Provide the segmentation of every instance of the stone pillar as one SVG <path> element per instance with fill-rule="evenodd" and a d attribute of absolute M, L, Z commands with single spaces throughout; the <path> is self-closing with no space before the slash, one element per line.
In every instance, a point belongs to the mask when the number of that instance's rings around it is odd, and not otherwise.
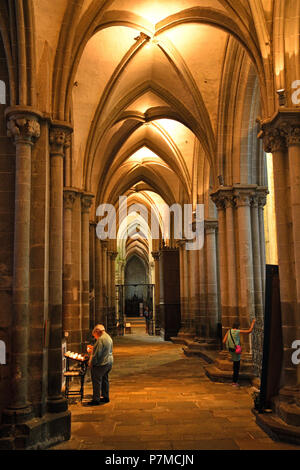
<path fill-rule="evenodd" d="M 81 228 L 82 232 L 81 237 L 81 251 L 82 255 L 81 260 L 82 284 L 82 289 L 81 287 L 82 295 L 81 299 L 82 305 L 82 351 L 85 353 L 90 333 L 90 320 L 89 297 L 89 257 L 90 253 L 89 238 L 89 232 L 90 210 L 94 196 L 93 194 L 85 192 L 81 193 Z"/>
<path fill-rule="evenodd" d="M 227 270 L 228 268 L 227 249 L 228 251 L 227 245 L 228 233 L 232 233 L 230 227 L 227 234 L 227 231 L 225 197 L 223 193 L 223 188 L 220 188 L 219 190 L 211 194 L 211 198 L 216 205 L 218 212 L 219 255 L 220 287 L 221 304 L 222 314 L 222 328 L 223 336 L 231 325 L 231 311 L 229 307 L 228 278 L 228 274 Z"/>
<path fill-rule="evenodd" d="M 194 325 L 192 321 L 190 307 L 190 301 L 189 296 L 190 288 L 189 283 L 190 279 L 190 271 L 189 260 L 190 256 L 186 249 L 186 240 L 182 239 L 177 241 L 176 243 L 179 249 L 179 256 L 180 278 L 180 292 L 181 326 L 180 330 L 177 337 L 176 342 L 186 344 L 186 341 L 191 339 L 191 338 L 195 337 L 196 333 Z"/>
<path fill-rule="evenodd" d="M 257 376 L 260 376 L 261 372 L 263 345 L 264 315 L 265 269 L 265 258 L 261 259 L 264 254 L 264 250 L 262 251 L 261 244 L 265 242 L 264 237 L 262 239 L 261 228 L 261 223 L 260 219 L 263 208 L 262 203 L 266 201 L 267 188 L 261 189 L 251 196 L 251 216 L 252 236 L 253 258 L 254 293 L 256 323 L 255 325 L 255 329 L 251 337 L 252 338 L 253 354 L 254 366 Z M 264 270 L 262 272 L 262 265 Z"/>
<path fill-rule="evenodd" d="M 241 328 L 249 328 L 250 324 L 249 313 L 254 309 L 254 296 L 252 250 L 250 204 L 251 196 L 257 185 L 244 187 L 237 185 L 233 187 L 226 187 L 222 186 L 215 192 L 211 196 L 218 209 L 219 249 L 221 296 L 222 320 L 222 336 L 231 327 L 234 320 L 240 320 Z M 214 381 L 232 381 L 232 361 L 229 353 L 225 348 L 218 355 L 213 365 L 205 367 L 207 375 Z M 250 351 L 249 340 L 242 338 L 243 344 L 243 360 L 241 364 L 240 380 L 250 380 L 254 378 L 252 358 Z M 239 278 L 240 284 L 236 284 Z"/>
<path fill-rule="evenodd" d="M 199 336 L 200 330 L 200 278 L 199 255 L 199 251 L 204 251 L 205 242 L 202 248 L 194 251 L 191 250 L 189 260 L 190 258 L 190 308 L 193 326 L 196 336 Z M 196 221 L 194 220 L 192 224 L 192 228 L 195 233 L 196 230 Z"/>
<path fill-rule="evenodd" d="M 205 341 L 207 335 L 206 332 L 206 319 L 207 303 L 206 288 L 205 284 L 206 280 L 205 252 L 205 251 L 205 245 L 197 252 L 199 272 L 198 287 L 198 297 L 199 311 L 197 316 L 196 327 L 196 332 L 197 336 Z"/>
<path fill-rule="evenodd" d="M 211 220 L 205 220 L 205 243 L 206 255 L 207 277 L 207 339 L 209 340 L 216 341 L 217 335 L 218 311 L 218 284 L 217 273 L 216 242 L 216 232 L 218 224 L 217 220 Z"/>
<path fill-rule="evenodd" d="M 154 252 L 151 252 L 155 263 L 155 305 L 154 318 L 155 330 L 155 334 L 159 336 L 160 334 L 160 318 L 159 314 L 160 294 L 160 268 L 159 266 L 160 252 L 158 251 Z"/>
<path fill-rule="evenodd" d="M 29 337 L 30 269 L 30 217 L 31 195 L 31 155 L 32 147 L 40 135 L 40 114 L 29 109 L 7 108 L 6 112 L 8 136 L 12 138 L 16 149 L 15 190 L 15 206 L 14 243 L 13 286 L 13 307 L 12 332 L 13 336 L 11 350 L 11 379 L 10 404 L 3 413 L 3 422 L 19 423 L 24 422 L 31 417 L 32 409 L 31 405 L 28 401 L 28 353 Z"/>
<path fill-rule="evenodd" d="M 79 189 L 76 194 L 76 198 L 73 204 L 72 219 L 72 300 L 73 304 L 72 309 L 73 312 L 72 317 L 72 325 L 71 337 L 73 338 L 74 350 L 76 352 L 82 352 L 82 313 L 81 296 L 82 270 L 81 266 L 82 250 L 81 248 L 82 244 L 81 239 L 82 233 L 81 226 L 82 222 L 81 199 L 81 192 Z"/>
<path fill-rule="evenodd" d="M 228 284 L 227 291 L 228 295 L 227 316 L 228 321 L 227 326 L 231 326 L 238 318 L 239 314 L 238 305 L 238 297 L 239 289 L 237 279 L 237 251 L 236 238 L 235 207 L 235 203 L 232 189 L 230 188 L 224 195 L 224 201 L 226 213 L 226 254 L 227 264 Z"/>
<path fill-rule="evenodd" d="M 240 288 L 239 317 L 241 328 L 244 329 L 248 328 L 255 315 L 254 304 L 254 291 L 253 268 L 252 235 L 250 205 L 253 192 L 256 188 L 256 185 L 249 185 L 245 187 L 234 188 L 234 192 L 237 214 L 238 245 L 239 255 L 239 274 Z M 250 336 L 247 336 L 242 338 L 243 343 L 244 355 L 251 352 Z"/>
<path fill-rule="evenodd" d="M 102 308 L 104 323 L 105 327 L 107 328 L 108 324 L 108 312 L 109 308 L 108 285 L 108 263 L 107 259 L 108 257 L 107 253 L 108 249 L 108 243 L 106 240 L 102 240 L 104 241 L 101 241 L 102 251 L 102 266 L 103 270 L 102 277 L 102 286 L 103 298 L 102 296 L 103 301 Z"/>
<path fill-rule="evenodd" d="M 179 249 L 179 255 L 180 277 L 180 294 L 181 316 L 181 326 L 180 333 L 187 332 L 188 330 L 188 317 L 186 297 L 187 296 L 186 287 L 186 280 L 187 276 L 185 271 L 186 267 L 185 253 L 186 251 L 185 247 L 186 243 L 185 240 L 180 240 L 176 242 Z"/>
<path fill-rule="evenodd" d="M 295 256 L 293 230 L 292 198 L 291 191 L 292 172 L 294 172 L 294 168 L 290 168 L 289 163 L 286 135 L 286 126 L 282 127 L 282 122 L 279 114 L 274 122 L 263 125 L 263 132 L 265 151 L 273 154 L 274 184 L 276 217 L 276 221 L 278 244 L 278 255 L 280 286 L 281 309 L 282 321 L 283 347 L 283 362 L 284 376 L 283 381 L 285 386 L 292 386 L 297 384 L 297 368 L 292 363 L 291 359 L 293 351 L 291 347 L 293 340 L 297 339 L 297 322 L 296 303 L 297 293 L 295 269 Z M 294 173 L 297 174 L 297 168 Z"/>
<path fill-rule="evenodd" d="M 109 280 L 108 278 L 109 284 L 109 323 L 112 334 L 117 334 L 116 323 L 116 309 L 115 300 L 116 296 L 115 287 L 115 260 L 118 254 L 117 252 L 111 251 L 107 251 L 108 259 L 108 270 Z"/>
<path fill-rule="evenodd" d="M 50 225 L 49 248 L 49 320 L 48 324 L 49 334 L 48 365 L 48 411 L 51 413 L 58 413 L 67 410 L 67 400 L 63 398 L 61 393 L 62 383 L 62 287 L 63 259 L 63 173 L 64 153 L 65 149 L 70 143 L 71 128 L 65 123 L 53 123 L 50 132 Z"/>
<path fill-rule="evenodd" d="M 296 316 L 295 328 L 296 330 L 296 337 L 300 340 L 300 116 L 298 112 L 298 120 L 293 121 L 288 123 L 287 135 L 286 140 L 288 148 L 288 154 L 290 173 L 291 203 L 291 209 L 293 233 L 295 260 L 295 266 L 296 288 L 297 295 Z M 300 370 L 298 370 L 297 379 L 297 383 L 300 388 Z"/>
<path fill-rule="evenodd" d="M 96 308 L 95 324 L 104 323 L 103 312 L 102 308 L 103 304 L 103 290 L 102 286 L 103 278 L 103 267 L 102 250 L 101 241 L 96 237 L 95 246 L 95 254 L 96 258 L 95 273 L 95 304 L 96 302 L 95 310 Z"/>
<path fill-rule="evenodd" d="M 261 122 L 261 130 L 258 137 L 263 137 L 265 152 L 273 154 L 274 183 L 278 255 L 280 290 L 281 316 L 283 344 L 283 358 L 280 388 L 279 394 L 272 399 L 273 411 L 282 419 L 282 424 L 278 426 L 277 421 L 274 427 L 274 418 L 258 414 L 256 418 L 258 424 L 275 435 L 277 439 L 285 439 L 287 435 L 291 441 L 299 442 L 300 412 L 300 366 L 292 362 L 292 356 L 295 351 L 292 347 L 293 342 L 300 338 L 300 293 L 299 289 L 300 285 L 300 237 L 299 233 L 300 225 L 300 139 L 299 110 L 282 107 L 272 118 Z"/>
<path fill-rule="evenodd" d="M 72 255 L 72 222 L 73 206 L 77 196 L 78 192 L 75 188 L 65 188 L 63 193 L 64 203 L 64 220 L 63 229 L 64 233 L 63 244 L 63 258 L 64 262 L 63 277 L 63 331 L 67 339 L 68 349 L 79 352 L 78 347 L 80 343 L 80 339 L 73 324 L 74 320 L 73 297 L 73 279 L 72 266 L 73 262 Z"/>
<path fill-rule="evenodd" d="M 96 233 L 97 222 L 90 221 L 89 228 L 89 244 L 90 248 L 89 253 L 89 297 L 90 319 L 90 333 L 96 323 L 96 299 L 95 295 L 96 283 L 96 244 L 98 240 Z"/>
<path fill-rule="evenodd" d="M 265 295 L 266 273 L 266 242 L 265 238 L 264 217 L 264 208 L 266 204 L 268 191 L 267 192 L 267 188 L 262 187 L 258 187 L 257 191 L 258 205 L 258 219 L 259 223 L 260 243 L 259 242 L 260 249 L 261 271 L 262 292 L 263 296 L 263 312 L 265 305 Z"/>

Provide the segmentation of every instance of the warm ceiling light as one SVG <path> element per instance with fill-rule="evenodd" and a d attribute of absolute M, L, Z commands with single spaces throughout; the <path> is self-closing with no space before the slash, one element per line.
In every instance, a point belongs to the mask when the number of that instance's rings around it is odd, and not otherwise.
<path fill-rule="evenodd" d="M 139 14 L 148 20 L 153 25 L 154 25 L 165 18 L 166 17 L 170 15 L 170 7 L 169 2 L 164 2 L 165 4 L 160 0 L 153 0 L 147 5 L 142 5 L 139 9 Z"/>
<path fill-rule="evenodd" d="M 145 161 L 143 160 L 152 161 L 161 161 L 160 157 L 146 147 L 142 147 L 131 156 L 128 160 L 128 161 L 135 162 L 143 163 Z"/>

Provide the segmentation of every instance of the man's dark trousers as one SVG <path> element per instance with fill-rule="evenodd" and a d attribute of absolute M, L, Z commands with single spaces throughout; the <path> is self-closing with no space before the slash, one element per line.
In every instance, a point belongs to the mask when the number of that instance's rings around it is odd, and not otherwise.
<path fill-rule="evenodd" d="M 100 392 L 102 392 L 103 398 L 109 400 L 109 384 L 108 375 L 112 368 L 112 364 L 108 364 L 101 366 L 92 366 L 91 373 L 92 382 L 93 388 L 93 401 L 100 401 Z"/>

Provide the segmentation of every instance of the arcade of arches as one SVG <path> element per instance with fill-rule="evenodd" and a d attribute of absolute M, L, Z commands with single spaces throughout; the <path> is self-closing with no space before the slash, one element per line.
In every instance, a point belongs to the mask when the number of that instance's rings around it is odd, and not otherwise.
<path fill-rule="evenodd" d="M 284 433 L 300 441 L 300 368 L 291 361 L 294 340 L 300 340 L 300 118 L 299 1 L 292 0 L 79 0 L 2 0 L 0 7 L 0 213 L 0 339 L 6 346 L 6 361 L 0 365 L 0 447 L 42 447 L 70 437 L 70 412 L 62 391 L 62 339 L 66 338 L 68 350 L 83 352 L 94 323 L 105 323 L 112 335 L 119 335 L 122 327 L 116 286 L 127 284 L 154 284 L 152 301 L 154 334 L 183 343 L 188 353 L 217 352 L 215 363 L 206 370 L 212 380 L 224 379 L 232 366 L 227 352 L 219 350 L 220 324 L 224 333 L 236 318 L 245 329 L 257 318 L 252 338 L 243 342 L 243 373 L 258 381 L 262 367 L 266 264 L 279 265 L 282 348 L 280 388 L 273 398 L 274 418 L 279 417 Z M 172 231 L 162 240 L 164 217 L 159 208 L 165 205 L 204 204 L 204 246 L 197 251 L 186 250 L 186 238 L 177 239 Z M 116 223 L 117 238 L 100 241 L 96 234 L 98 206 L 107 203 L 119 209 L 119 196 L 127 196 L 128 212 L 126 219 Z M 153 237 L 148 219 L 136 209 L 142 204 L 150 212 L 154 206 L 159 238 Z"/>

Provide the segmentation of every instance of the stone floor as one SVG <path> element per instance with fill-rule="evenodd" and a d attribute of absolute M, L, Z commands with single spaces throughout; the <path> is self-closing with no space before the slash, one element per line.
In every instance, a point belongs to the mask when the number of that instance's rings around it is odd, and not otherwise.
<path fill-rule="evenodd" d="M 253 403 L 251 395 L 251 387 L 245 386 L 235 390 L 231 385 L 210 382 L 204 372 L 205 361 L 196 357 L 186 357 L 182 351 L 182 346 L 163 341 L 158 337 L 151 337 L 144 334 L 144 329 L 134 329 L 132 334 L 114 339 L 114 366 L 110 376 L 110 403 L 94 407 L 85 407 L 86 403 L 91 397 L 91 382 L 86 383 L 84 401 L 70 404 L 72 415 L 72 436 L 70 441 L 52 447 L 61 450 L 225 450 L 285 450 L 300 449 L 300 447 L 272 441 L 256 424 L 251 409 Z"/>

